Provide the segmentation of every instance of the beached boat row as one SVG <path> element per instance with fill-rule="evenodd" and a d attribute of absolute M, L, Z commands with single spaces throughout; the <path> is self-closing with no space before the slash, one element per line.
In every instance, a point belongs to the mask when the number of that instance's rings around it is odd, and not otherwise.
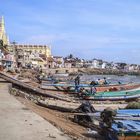
<path fill-rule="evenodd" d="M 49 84 L 44 83 L 39 87 L 43 89 L 47 89 L 51 90 L 52 89 L 58 91 L 65 91 L 65 93 L 70 94 L 75 94 L 84 99 L 93 100 L 112 100 L 116 101 L 119 100 L 123 100 L 136 99 L 140 97 L 140 88 L 139 90 L 140 85 L 139 83 L 137 84 L 127 84 L 109 85 L 100 85 L 92 86 L 94 85 L 81 84 L 76 86 L 72 84 Z M 95 87 L 96 89 L 96 93 L 92 93 L 91 90 L 92 87 Z M 86 89 L 81 91 L 80 90 L 80 89 Z"/>
<path fill-rule="evenodd" d="M 113 118 L 115 118 L 115 120 L 112 124 L 111 128 L 118 138 L 118 140 L 140 140 L 140 110 L 135 110 L 135 112 L 129 111 L 131 112 L 127 112 L 124 110 L 119 110 L 117 113 L 119 114 Z M 115 86 L 115 85 L 103 85 L 99 87 L 99 86 L 95 88 L 106 88 L 106 91 L 102 92 L 98 92 L 93 94 L 89 92 L 86 93 L 82 95 L 83 100 L 84 99 L 101 100 L 119 100 L 136 99 L 140 97 L 140 89 L 138 88 L 140 85 L 138 84 L 129 84 L 125 85 L 121 84 L 122 85 L 116 85 L 117 88 L 118 87 L 117 91 L 109 91 L 113 89 L 114 88 L 110 88 Z M 62 97 L 59 97 L 58 93 L 56 96 L 53 92 L 51 93 L 46 93 L 28 84 L 25 84 L 26 81 L 20 81 L 10 77 L 2 73 L 1 72 L 0 76 L 8 81 L 10 81 L 14 85 L 18 87 L 18 90 L 23 88 L 30 91 L 30 95 L 32 93 L 35 95 L 51 97 L 57 99 L 61 99 L 62 101 Z M 69 86 L 75 89 L 76 86 L 72 85 L 65 84 L 51 84 L 47 86 L 51 86 L 62 87 L 65 89 L 67 86 L 69 89 Z M 79 85 L 78 89 L 79 88 L 85 88 L 89 89 L 93 87 L 94 86 L 88 85 Z M 78 94 L 76 91 L 75 94 Z"/>
<path fill-rule="evenodd" d="M 81 88 L 87 88 L 87 89 L 92 87 L 96 87 L 96 91 L 98 92 L 111 91 L 125 90 L 134 89 L 140 87 L 140 84 L 139 83 L 135 84 L 136 83 L 128 84 L 115 84 L 99 85 L 95 85 L 97 86 L 86 84 L 82 84 L 78 85 L 70 84 L 61 83 L 53 84 L 51 82 L 51 84 L 44 81 L 43 80 L 40 86 L 41 89 L 47 89 L 45 90 L 50 89 L 52 89 L 53 86 L 53 89 L 67 91 L 70 93 L 70 92 L 75 90 L 76 87 L 80 89 Z"/>

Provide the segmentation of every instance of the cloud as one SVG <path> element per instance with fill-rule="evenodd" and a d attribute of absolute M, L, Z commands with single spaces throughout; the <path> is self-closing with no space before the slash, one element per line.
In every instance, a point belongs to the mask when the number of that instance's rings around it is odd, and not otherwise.
<path fill-rule="evenodd" d="M 40 44 L 41 43 L 48 43 L 46 44 L 50 43 L 48 44 L 58 41 L 62 41 L 60 40 L 64 41 L 62 40 L 68 40 L 69 38 L 69 36 L 65 34 L 54 34 L 50 35 L 49 33 L 49 35 L 45 34 L 40 34 L 42 35 L 37 35 L 29 36 L 26 40 L 25 38 L 25 42 L 34 43 Z"/>
<path fill-rule="evenodd" d="M 6 23 L 6 31 L 10 34 L 10 39 L 15 40 L 20 43 L 41 44 L 51 44 L 53 47 L 53 52 L 59 55 L 66 54 L 70 52 L 81 57 L 93 58 L 94 56 L 108 59 L 113 60 L 118 59 L 123 60 L 133 61 L 137 61 L 139 54 L 136 52 L 139 52 L 140 40 L 139 42 L 140 34 L 140 2 L 137 0 L 116 0 L 118 1 L 110 0 L 77 0 L 73 1 L 69 0 L 43 0 L 40 2 L 36 0 L 28 0 L 20 1 L 14 0 L 10 1 L 6 0 L 1 2 L 1 11 L 5 11 Z M 135 59 L 130 60 L 131 57 Z M 137 54 L 137 60 L 135 55 Z M 133 53 L 130 52 L 133 50 Z"/>
<path fill-rule="evenodd" d="M 120 44 L 139 44 L 140 42 L 139 38 L 120 37 L 101 36 L 82 35 L 77 33 L 74 34 L 70 33 L 58 33 L 60 34 L 54 33 L 56 34 L 39 34 L 31 35 L 27 36 L 27 37 L 24 41 L 24 42 L 33 43 L 41 44 L 42 43 L 50 44 L 52 43 L 61 41 L 61 42 L 73 43 L 73 46 L 75 46 L 75 44 L 79 44 L 81 46 L 80 49 L 83 48 L 83 50 L 87 43 L 89 45 L 87 46 L 98 47 L 104 47 L 104 45 L 110 44 L 110 46 L 110 47 L 114 47 L 111 45 Z M 124 47 L 126 47 L 125 45 Z M 92 45 L 93 44 L 95 45 Z"/>

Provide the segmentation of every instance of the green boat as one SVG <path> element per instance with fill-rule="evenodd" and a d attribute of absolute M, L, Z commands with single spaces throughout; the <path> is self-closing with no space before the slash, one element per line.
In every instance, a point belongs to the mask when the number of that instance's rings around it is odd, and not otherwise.
<path fill-rule="evenodd" d="M 82 95 L 82 96 L 84 99 L 95 100 L 113 100 L 111 101 L 115 100 L 113 101 L 118 100 L 125 100 L 136 99 L 140 97 L 140 89 L 137 89 L 133 90 L 129 90 L 117 91 L 101 92 L 95 93 L 93 94 L 88 92 Z"/>

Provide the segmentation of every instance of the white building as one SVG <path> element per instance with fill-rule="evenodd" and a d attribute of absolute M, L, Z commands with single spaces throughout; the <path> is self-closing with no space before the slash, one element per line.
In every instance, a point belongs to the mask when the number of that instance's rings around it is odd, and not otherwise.
<path fill-rule="evenodd" d="M 69 61 L 65 61 L 64 63 L 64 67 L 67 68 L 72 68 L 72 63 Z"/>
<path fill-rule="evenodd" d="M 135 64 L 131 64 L 129 67 L 129 71 L 133 71 L 131 72 L 135 71 L 138 71 L 139 70 L 139 66 Z"/>
<path fill-rule="evenodd" d="M 55 67 L 57 68 L 61 68 L 64 67 L 64 61 L 63 57 L 59 56 L 53 56 L 53 59 L 55 63 Z"/>
<path fill-rule="evenodd" d="M 92 63 L 92 67 L 95 68 L 102 68 L 102 60 L 93 59 Z"/>
<path fill-rule="evenodd" d="M 108 64 L 109 63 L 104 61 L 101 66 L 102 69 L 106 69 L 108 65 Z"/>

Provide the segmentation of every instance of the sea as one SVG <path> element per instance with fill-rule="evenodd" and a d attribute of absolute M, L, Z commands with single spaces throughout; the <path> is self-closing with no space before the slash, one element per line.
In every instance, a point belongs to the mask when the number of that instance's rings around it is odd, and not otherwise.
<path fill-rule="evenodd" d="M 140 76 L 130 75 L 119 76 L 117 75 L 87 75 L 85 74 L 80 77 L 81 81 L 85 81 L 90 82 L 94 80 L 95 81 L 99 79 L 103 79 L 105 77 L 108 83 L 114 84 L 118 84 L 116 83 L 121 82 L 122 84 L 131 83 L 140 83 Z"/>

